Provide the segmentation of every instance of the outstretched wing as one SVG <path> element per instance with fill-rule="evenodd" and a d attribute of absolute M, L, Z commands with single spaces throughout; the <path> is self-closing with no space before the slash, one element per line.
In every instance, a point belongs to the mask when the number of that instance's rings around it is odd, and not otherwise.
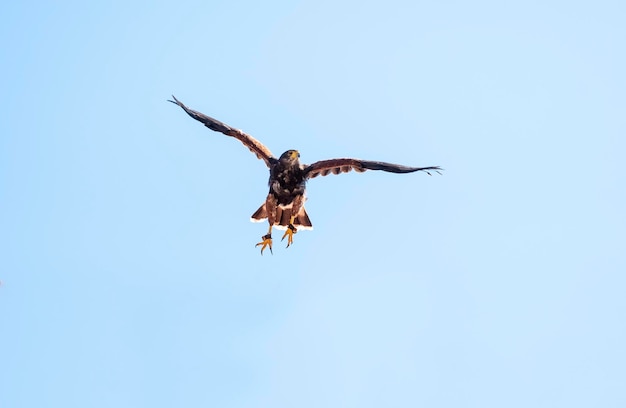
<path fill-rule="evenodd" d="M 419 171 L 424 171 L 430 175 L 430 171 L 434 171 L 440 174 L 441 168 L 437 166 L 423 167 L 411 167 L 390 163 L 374 161 L 370 161 L 348 158 L 339 158 L 341 159 L 322 160 L 307 166 L 304 169 L 306 179 L 314 178 L 320 175 L 325 176 L 329 174 L 335 174 L 346 173 L 352 170 L 359 172 L 363 172 L 367 170 L 379 170 L 396 173 L 409 173 Z"/>
<path fill-rule="evenodd" d="M 268 167 L 277 160 L 273 155 L 269 149 L 256 139 L 238 129 L 233 128 L 213 118 L 196 111 L 189 108 L 172 95 L 173 100 L 167 100 L 182 108 L 187 114 L 196 120 L 202 122 L 205 126 L 214 131 L 220 132 L 224 134 L 235 138 L 242 142 L 247 147 L 260 159 L 264 161 Z"/>

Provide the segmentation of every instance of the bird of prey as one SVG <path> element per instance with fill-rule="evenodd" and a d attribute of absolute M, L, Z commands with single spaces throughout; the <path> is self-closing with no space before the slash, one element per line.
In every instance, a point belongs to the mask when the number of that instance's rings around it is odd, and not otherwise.
<path fill-rule="evenodd" d="M 261 222 L 267 218 L 269 225 L 268 232 L 256 246 L 261 246 L 261 255 L 268 246 L 272 252 L 272 227 L 286 231 L 281 240 L 287 237 L 287 248 L 293 243 L 293 235 L 299 230 L 312 229 L 312 224 L 304 207 L 306 181 L 321 175 L 346 173 L 352 170 L 363 172 L 367 170 L 379 170 L 395 173 L 407 173 L 423 171 L 430 175 L 430 171 L 438 172 L 442 170 L 439 166 L 419 167 L 412 167 L 376 161 L 369 161 L 351 158 L 341 158 L 318 161 L 309 165 L 304 165 L 299 162 L 300 153 L 296 150 L 288 150 L 277 158 L 273 155 L 269 149 L 256 139 L 240 130 L 232 127 L 204 114 L 189 108 L 172 95 L 173 100 L 167 100 L 182 108 L 187 114 L 210 129 L 238 139 L 260 159 L 264 161 L 269 169 L 269 192 L 263 204 L 251 215 L 251 222 Z"/>

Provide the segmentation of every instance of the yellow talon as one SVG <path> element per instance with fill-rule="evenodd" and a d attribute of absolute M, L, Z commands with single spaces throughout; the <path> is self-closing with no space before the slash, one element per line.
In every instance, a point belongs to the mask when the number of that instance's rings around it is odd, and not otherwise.
<path fill-rule="evenodd" d="M 288 238 L 287 249 L 293 242 L 293 235 L 298 232 L 297 231 L 296 227 L 291 224 L 289 224 L 287 229 L 286 229 L 285 233 L 281 239 L 281 242 L 286 237 Z"/>
<path fill-rule="evenodd" d="M 268 234 L 262 237 L 263 242 L 258 243 L 254 246 L 257 247 L 260 245 L 262 245 L 261 250 L 261 254 L 263 254 L 264 249 L 269 246 L 270 251 L 273 255 L 272 246 L 272 241 L 271 234 Z"/>

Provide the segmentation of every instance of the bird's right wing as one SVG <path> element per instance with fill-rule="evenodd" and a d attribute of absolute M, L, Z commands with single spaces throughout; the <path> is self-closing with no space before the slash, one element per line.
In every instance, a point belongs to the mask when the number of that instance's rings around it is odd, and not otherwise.
<path fill-rule="evenodd" d="M 258 158 L 263 160 L 268 167 L 277 160 L 273 155 L 270 150 L 259 141 L 238 129 L 233 128 L 215 119 L 204 114 L 189 108 L 172 95 L 173 100 L 167 100 L 182 108 L 187 114 L 197 121 L 202 122 L 205 126 L 214 131 L 220 132 L 228 136 L 234 137 L 240 141 L 254 153 Z"/>
<path fill-rule="evenodd" d="M 320 175 L 325 176 L 329 174 L 335 174 L 346 173 L 352 170 L 359 172 L 363 172 L 367 170 L 380 170 L 395 173 L 409 173 L 419 171 L 424 171 L 430 175 L 430 171 L 440 172 L 441 168 L 437 166 L 421 167 L 412 167 L 383 162 L 371 161 L 349 158 L 342 158 L 338 159 L 334 159 L 318 161 L 304 168 L 305 178 L 310 179 Z"/>

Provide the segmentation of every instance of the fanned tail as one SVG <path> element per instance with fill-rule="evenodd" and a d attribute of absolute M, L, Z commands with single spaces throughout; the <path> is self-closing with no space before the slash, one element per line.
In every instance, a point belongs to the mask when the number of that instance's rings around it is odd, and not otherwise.
<path fill-rule="evenodd" d="M 289 221 L 292 215 L 292 207 L 285 207 L 277 206 L 276 219 L 274 225 L 274 227 L 280 230 L 286 229 L 289 224 Z M 293 225 L 299 229 L 308 230 L 312 229 L 312 224 L 308 215 L 304 207 L 301 207 L 300 210 L 294 219 Z M 251 222 L 261 222 L 267 219 L 268 215 L 265 202 L 251 215 Z"/>

